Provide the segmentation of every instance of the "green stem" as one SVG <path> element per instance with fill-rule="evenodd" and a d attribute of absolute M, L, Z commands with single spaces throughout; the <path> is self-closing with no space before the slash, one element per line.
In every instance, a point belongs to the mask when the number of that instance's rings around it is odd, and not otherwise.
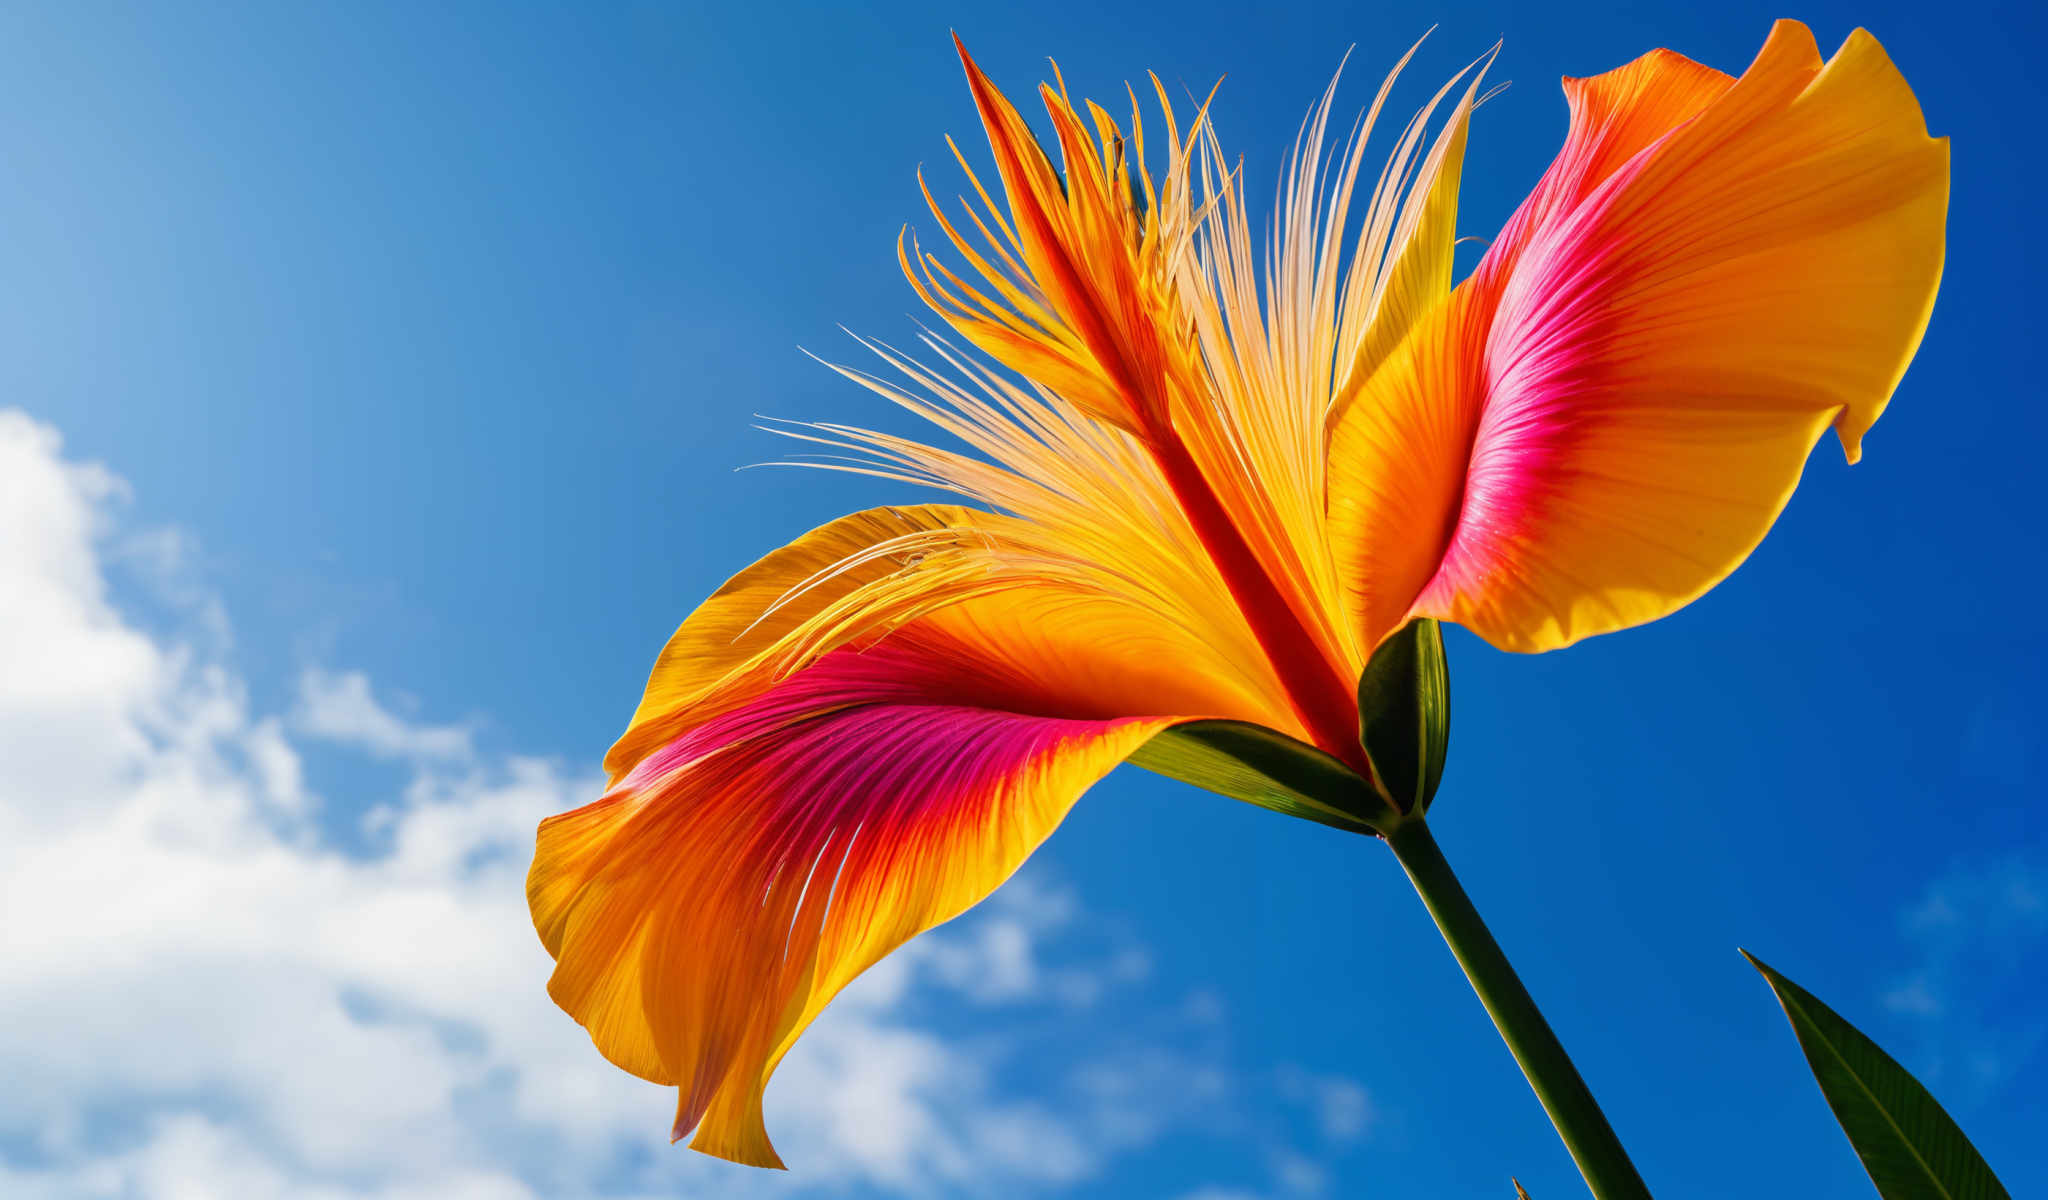
<path fill-rule="evenodd" d="M 1648 1200 L 1649 1193 L 1593 1096 L 1456 878 L 1425 823 L 1420 817 L 1404 820 L 1387 840 L 1553 1123 L 1594 1195 L 1602 1200 Z"/>

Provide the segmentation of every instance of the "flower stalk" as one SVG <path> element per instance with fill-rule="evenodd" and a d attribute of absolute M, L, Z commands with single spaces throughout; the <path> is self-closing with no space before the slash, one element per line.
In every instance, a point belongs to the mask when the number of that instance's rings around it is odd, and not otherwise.
<path fill-rule="evenodd" d="M 1567 1147 L 1594 1196 L 1602 1200 L 1648 1200 L 1650 1194 L 1592 1094 L 1457 879 L 1423 819 L 1411 817 L 1387 832 L 1387 841 Z"/>

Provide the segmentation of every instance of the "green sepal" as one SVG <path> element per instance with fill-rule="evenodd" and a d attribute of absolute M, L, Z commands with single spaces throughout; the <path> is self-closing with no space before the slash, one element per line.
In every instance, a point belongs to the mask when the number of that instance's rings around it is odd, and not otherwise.
<path fill-rule="evenodd" d="M 1206 720 L 1177 725 L 1156 735 L 1126 760 L 1136 766 L 1280 813 L 1355 832 L 1368 833 L 1393 815 L 1367 782 L 1339 760 L 1321 750 L 1256 724 L 1227 720 Z"/>
<path fill-rule="evenodd" d="M 1418 816 L 1425 814 L 1440 784 L 1446 758 L 1450 712 L 1448 670 L 1438 621 L 1419 617 L 1386 639 L 1375 652 L 1358 683 L 1361 742 L 1375 774 L 1375 785 L 1385 800 L 1403 815 Z"/>
<path fill-rule="evenodd" d="M 1744 950 L 1742 954 L 1772 988 L 1786 1014 L 1824 1096 L 1881 1196 L 1890 1200 L 2010 1200 L 2009 1195 L 1972 1143 L 1925 1087 L 1877 1045 L 1825 1004 Z"/>

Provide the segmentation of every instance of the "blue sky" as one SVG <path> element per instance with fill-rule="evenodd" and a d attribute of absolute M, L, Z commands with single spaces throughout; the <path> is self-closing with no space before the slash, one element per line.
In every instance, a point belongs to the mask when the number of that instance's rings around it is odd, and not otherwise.
<path fill-rule="evenodd" d="M 1454 734 L 1437 835 L 1661 1197 L 1868 1193 L 1766 990 L 1733 951 L 1744 944 L 1848 1014 L 1934 1087 L 2018 1196 L 2048 1191 L 2040 991 L 2048 981 L 2048 819 L 2037 730 L 2047 709 L 2039 502 L 2041 272 L 2039 8 L 2023 4 L 1384 6 L 1015 6 L 8 6 L 0 31 L 0 403 L 11 655 L 0 699 L 9 979 L 0 983 L 0 1075 L 34 1081 L 34 1102 L 0 1102 L 0 1183 L 24 1195 L 201 1195 L 1054 1194 L 1083 1197 L 1504 1196 L 1512 1173 L 1540 1200 L 1581 1194 L 1570 1163 L 1385 849 L 1124 770 L 1091 793 L 1009 894 L 909 954 L 819 1026 L 768 1098 L 793 1175 L 759 1177 L 662 1145 L 669 1102 L 599 1064 L 536 997 L 546 974 L 515 891 L 533 818 L 583 800 L 665 634 L 727 573 L 829 516 L 914 495 L 877 482 L 740 466 L 779 456 L 753 414 L 887 424 L 896 418 L 798 352 L 856 355 L 837 326 L 903 339 L 915 301 L 894 268 L 893 236 L 922 212 L 912 172 L 976 126 L 946 35 L 956 28 L 1002 85 L 1022 92 L 1055 56 L 1076 92 L 1108 97 L 1148 69 L 1197 91 L 1226 74 L 1215 117 L 1254 180 L 1272 179 L 1305 109 L 1351 45 L 1350 109 L 1423 29 L 1438 24 L 1398 104 L 1505 38 L 1497 76 L 1514 82 L 1474 120 L 1460 229 L 1490 235 L 1556 150 L 1565 115 L 1555 84 L 1664 44 L 1727 70 L 1744 66 L 1777 14 L 1806 19 L 1827 49 L 1860 23 L 1882 39 L 1955 151 L 1948 270 L 1923 351 L 1855 469 L 1825 443 L 1771 539 L 1727 585 L 1659 625 L 1529 659 L 1453 635 Z"/>

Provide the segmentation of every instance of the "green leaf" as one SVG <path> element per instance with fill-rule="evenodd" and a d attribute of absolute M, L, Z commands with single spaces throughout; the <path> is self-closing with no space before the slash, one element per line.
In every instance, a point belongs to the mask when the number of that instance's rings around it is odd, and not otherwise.
<path fill-rule="evenodd" d="M 1447 752 L 1450 710 L 1448 672 L 1439 623 L 1420 617 L 1386 639 L 1375 652 L 1360 680 L 1358 691 L 1361 742 L 1372 765 L 1381 794 L 1402 814 L 1424 815 L 1440 784 Z"/>
<path fill-rule="evenodd" d="M 1161 732 L 1139 749 L 1128 761 L 1145 769 L 1277 812 L 1352 831 L 1371 833 L 1375 824 L 1390 815 L 1385 804 L 1360 777 L 1332 755 L 1261 726 L 1238 721 L 1214 720 L 1185 723 Z"/>
<path fill-rule="evenodd" d="M 1771 986 L 1788 1017 L 1824 1095 L 1880 1193 L 1887 1200 L 2007 1200 L 2009 1195 L 1963 1132 L 1928 1091 L 1889 1055 L 1825 1004 L 1744 950 L 1742 954 Z"/>

